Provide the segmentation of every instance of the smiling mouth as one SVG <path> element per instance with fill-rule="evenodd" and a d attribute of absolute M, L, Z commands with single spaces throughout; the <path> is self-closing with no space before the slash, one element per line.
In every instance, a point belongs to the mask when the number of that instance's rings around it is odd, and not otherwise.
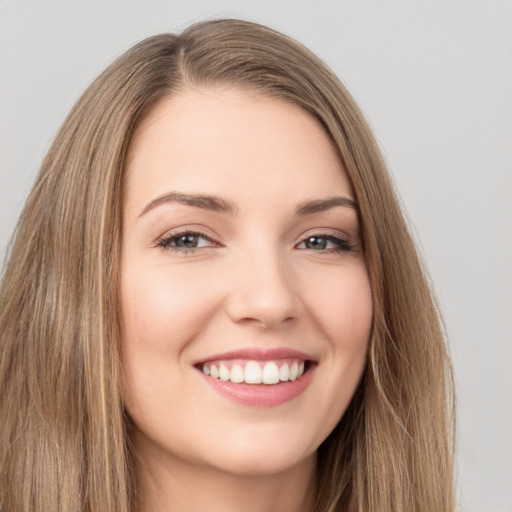
<path fill-rule="evenodd" d="M 308 360 L 303 360 L 295 358 L 285 358 L 287 359 L 263 360 L 256 360 L 244 359 L 211 361 L 197 364 L 196 368 L 204 373 L 203 374 L 217 380 L 239 384 L 250 384 L 255 385 L 262 384 L 270 386 L 295 381 L 308 371 L 314 363 Z"/>

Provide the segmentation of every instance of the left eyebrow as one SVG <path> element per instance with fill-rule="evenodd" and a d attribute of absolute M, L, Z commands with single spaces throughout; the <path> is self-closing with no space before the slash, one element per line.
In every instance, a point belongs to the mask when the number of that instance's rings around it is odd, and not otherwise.
<path fill-rule="evenodd" d="M 357 212 L 359 209 L 357 203 L 346 197 L 340 196 L 336 196 L 325 199 L 306 201 L 298 205 L 294 213 L 299 216 L 317 213 L 325 211 L 334 207 L 347 207 L 353 209 Z"/>

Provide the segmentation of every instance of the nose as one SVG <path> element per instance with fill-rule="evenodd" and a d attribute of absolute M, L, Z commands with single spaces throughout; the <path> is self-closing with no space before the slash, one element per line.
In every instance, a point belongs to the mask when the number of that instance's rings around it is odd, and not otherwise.
<path fill-rule="evenodd" d="M 302 308 L 291 266 L 285 259 L 273 251 L 259 251 L 250 255 L 240 255 L 240 259 L 231 277 L 230 291 L 227 303 L 227 313 L 235 323 L 250 323 L 268 329 L 291 323 L 299 317 Z"/>

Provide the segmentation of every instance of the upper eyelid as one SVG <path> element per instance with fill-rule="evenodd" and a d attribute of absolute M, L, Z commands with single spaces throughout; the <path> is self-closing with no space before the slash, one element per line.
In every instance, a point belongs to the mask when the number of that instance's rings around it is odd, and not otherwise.
<path fill-rule="evenodd" d="M 338 228 L 321 228 L 314 228 L 306 231 L 302 233 L 298 243 L 300 243 L 306 239 L 312 236 L 323 237 L 329 238 L 329 237 L 338 239 L 342 240 L 346 242 L 350 242 L 353 237 L 348 233 Z"/>
<path fill-rule="evenodd" d="M 180 228 L 180 227 L 168 230 L 162 235 L 157 238 L 160 239 L 168 237 L 169 238 L 191 233 L 209 238 L 220 238 L 216 235 L 208 234 L 208 231 L 212 231 L 201 226 L 195 227 L 193 224 L 193 226 Z M 319 227 L 309 229 L 302 233 L 298 239 L 300 240 L 308 237 L 309 236 L 334 236 L 346 238 L 350 237 L 348 233 L 338 228 Z"/>

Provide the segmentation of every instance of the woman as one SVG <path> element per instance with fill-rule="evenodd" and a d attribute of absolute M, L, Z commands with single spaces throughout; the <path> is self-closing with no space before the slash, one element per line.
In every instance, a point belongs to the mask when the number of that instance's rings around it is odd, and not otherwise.
<path fill-rule="evenodd" d="M 364 511 L 453 511 L 451 375 L 438 313 L 373 137 L 356 105 L 338 80 L 317 58 L 296 42 L 264 27 L 234 19 L 196 24 L 178 36 L 168 34 L 147 39 L 124 54 L 92 84 L 69 115 L 48 154 L 21 217 L 2 284 L 0 330 L 2 336 L 0 497 L 2 510 L 121 511 L 199 510 Z"/>

